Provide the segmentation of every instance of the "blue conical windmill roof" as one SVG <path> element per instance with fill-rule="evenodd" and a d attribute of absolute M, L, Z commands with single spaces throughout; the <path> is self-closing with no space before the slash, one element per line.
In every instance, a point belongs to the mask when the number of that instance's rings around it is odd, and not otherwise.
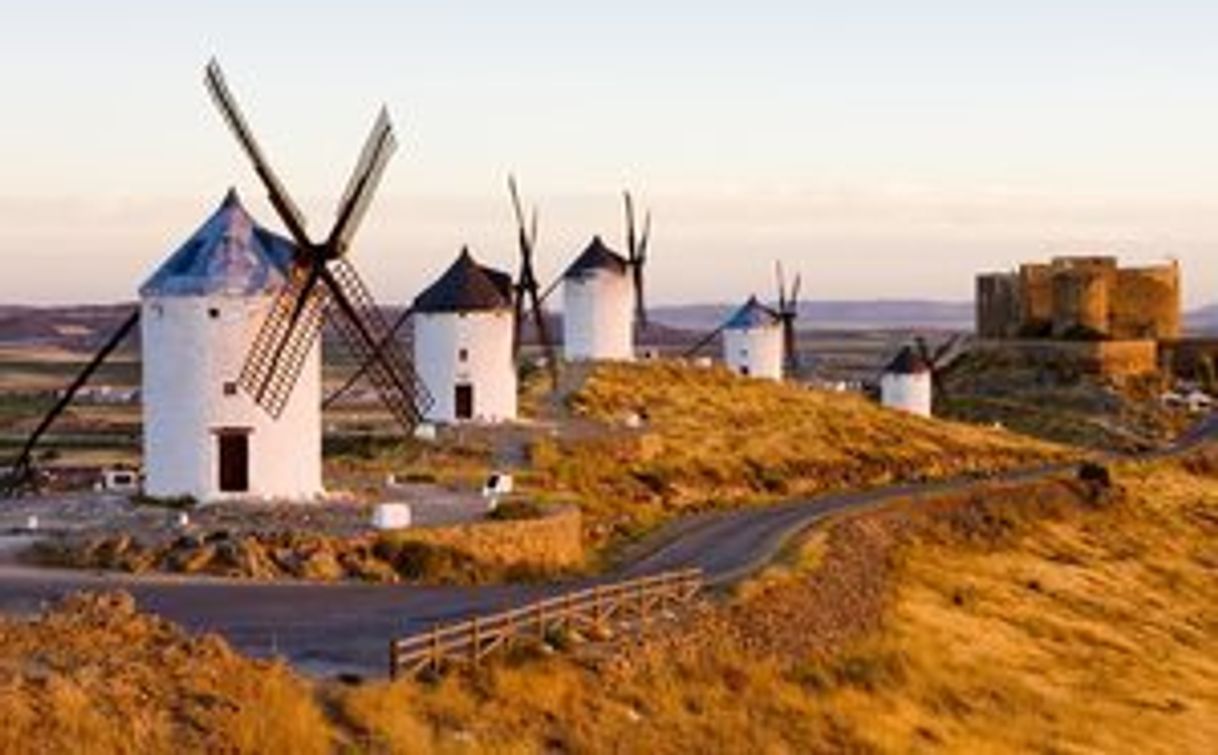
<path fill-rule="evenodd" d="M 168 258 L 139 289 L 140 297 L 228 295 L 235 296 L 249 296 L 273 292 L 282 287 L 295 251 L 293 243 L 258 225 L 243 206 L 235 191 L 230 189 L 220 206 L 191 237 Z"/>
<path fill-rule="evenodd" d="M 727 329 L 737 329 L 741 330 L 771 326 L 779 324 L 780 320 L 778 313 L 772 309 L 762 304 L 754 295 L 728 319 L 724 326 Z"/>

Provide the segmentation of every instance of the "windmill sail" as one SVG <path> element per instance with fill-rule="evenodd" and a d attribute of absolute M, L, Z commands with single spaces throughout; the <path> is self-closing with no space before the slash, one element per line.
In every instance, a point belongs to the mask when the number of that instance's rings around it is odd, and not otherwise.
<path fill-rule="evenodd" d="M 530 217 L 530 223 L 526 226 L 524 213 L 515 177 L 509 175 L 509 189 L 518 231 L 518 244 L 521 258 L 518 278 L 515 286 L 514 309 L 514 330 L 513 353 L 518 359 L 522 344 L 526 308 L 530 312 L 536 333 L 544 354 L 552 386 L 556 387 L 558 383 L 558 367 L 556 354 L 545 317 L 543 302 L 534 268 L 534 262 L 537 237 L 537 212 L 534 207 Z"/>
<path fill-rule="evenodd" d="M 279 295 L 247 357 L 239 384 L 274 417 L 281 413 L 299 379 L 308 354 L 319 342 L 323 320 L 329 319 L 363 367 L 389 411 L 407 429 L 418 423 L 429 405 L 429 397 L 365 285 L 345 256 L 397 144 L 387 112 L 381 110 L 363 147 L 339 205 L 338 216 L 324 243 L 313 243 L 305 232 L 303 217 L 267 161 L 229 89 L 218 64 L 214 60 L 208 65 L 206 77 L 207 88 L 267 189 L 272 202 L 298 245 L 289 285 Z"/>
<path fill-rule="evenodd" d="M 632 195 L 628 192 L 623 193 L 625 208 L 628 258 L 634 291 L 635 311 L 635 320 L 640 329 L 645 330 L 648 324 L 644 286 L 644 269 L 646 262 L 651 226 L 651 216 L 649 212 L 645 216 L 644 226 L 641 235 L 636 231 L 635 212 Z"/>
<path fill-rule="evenodd" d="M 313 349 L 317 348 L 328 303 L 326 291 L 318 286 L 318 271 L 312 266 L 294 265 L 290 271 L 288 284 L 278 293 L 249 350 L 238 379 L 238 384 L 250 397 L 273 417 L 278 418 L 284 409 Z"/>
<path fill-rule="evenodd" d="M 137 308 L 123 322 L 63 392 L 57 402 L 44 416 L 27 439 L 12 466 L 6 480 L 0 481 L 3 485 L 2 494 L 11 495 L 33 481 L 33 456 L 39 442 L 55 421 L 67 408 L 80 390 L 84 387 L 95 372 L 129 335 L 139 322 L 140 313 Z"/>
<path fill-rule="evenodd" d="M 433 400 L 398 341 L 392 336 L 393 332 L 382 311 L 375 303 L 367 287 L 354 268 L 344 257 L 334 261 L 323 276 L 334 302 L 332 321 L 357 363 L 368 365 L 366 375 L 375 388 L 385 406 L 403 426 L 412 427 L 422 421 Z"/>

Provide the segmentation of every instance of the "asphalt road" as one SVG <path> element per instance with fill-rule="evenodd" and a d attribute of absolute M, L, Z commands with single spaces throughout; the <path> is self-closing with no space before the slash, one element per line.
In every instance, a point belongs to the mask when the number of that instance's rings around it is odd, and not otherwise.
<path fill-rule="evenodd" d="M 505 608 L 545 595 L 558 594 L 587 582 L 475 587 L 434 587 L 286 582 L 264 583 L 193 577 L 119 575 L 0 565 L 0 612 L 29 613 L 68 593 L 84 589 L 123 589 L 134 595 L 142 609 L 154 612 L 191 630 L 218 632 L 240 651 L 257 657 L 283 656 L 303 671 L 324 675 L 346 672 L 372 676 L 385 674 L 388 639 L 431 628 L 433 624 Z M 892 487 L 866 492 L 834 494 L 803 502 L 701 515 L 676 521 L 633 551 L 624 565 L 603 579 L 636 576 L 675 568 L 700 567 L 711 584 L 722 584 L 744 576 L 770 561 L 788 539 L 833 514 L 860 511 L 898 500 L 963 491 L 980 484 L 1034 480 L 1069 470 L 1073 465 L 1058 465 L 1014 472 L 982 480 L 963 480 Z M 1171 451 L 1178 454 L 1218 435 L 1218 421 L 1212 418 L 1199 425 Z"/>

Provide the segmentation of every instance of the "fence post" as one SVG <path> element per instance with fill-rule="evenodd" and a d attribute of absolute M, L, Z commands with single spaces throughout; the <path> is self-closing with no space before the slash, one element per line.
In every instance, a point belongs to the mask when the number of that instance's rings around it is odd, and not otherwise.
<path fill-rule="evenodd" d="M 544 642 L 546 638 L 546 616 L 544 600 L 540 601 L 536 604 L 537 615 L 538 633 L 539 639 Z"/>
<path fill-rule="evenodd" d="M 430 644 L 431 652 L 431 663 L 432 671 L 438 673 L 440 670 L 440 653 L 438 627 L 436 624 L 433 624 L 431 632 Z"/>
<path fill-rule="evenodd" d="M 594 597 L 593 618 L 594 624 L 599 632 L 604 629 L 603 624 L 602 586 L 598 584 L 594 588 Z"/>
<path fill-rule="evenodd" d="M 480 645 L 479 618 L 475 615 L 472 619 L 471 626 L 471 647 L 472 665 L 476 667 L 479 663 Z"/>
<path fill-rule="evenodd" d="M 397 640 L 395 639 L 389 642 L 389 677 L 391 681 L 396 680 L 399 672 L 398 663 Z"/>

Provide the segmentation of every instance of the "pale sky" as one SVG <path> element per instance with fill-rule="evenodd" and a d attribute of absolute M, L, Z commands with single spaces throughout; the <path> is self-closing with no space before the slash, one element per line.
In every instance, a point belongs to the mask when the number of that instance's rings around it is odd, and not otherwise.
<path fill-rule="evenodd" d="M 290 2 L 0 1 L 0 255 L 0 303 L 124 301 L 235 184 L 263 224 L 280 227 L 242 153 L 215 112 L 202 85 L 203 67 L 216 54 L 270 158 L 322 234 L 378 106 L 389 105 L 402 144 L 356 243 L 356 262 L 384 302 L 408 301 L 468 243 L 482 260 L 508 268 L 515 263 L 514 233 L 504 182 L 510 170 L 541 209 L 540 275 L 553 277 L 595 232 L 621 246 L 620 190 L 628 186 L 655 213 L 650 298 L 661 303 L 741 300 L 753 289 L 770 296 L 773 259 L 801 270 L 813 298 L 970 298 L 973 272 L 1060 253 L 1111 251 L 1133 262 L 1181 259 L 1189 304 L 1218 300 L 1218 2 L 1155 2 L 776 2 L 613 2 Z"/>

